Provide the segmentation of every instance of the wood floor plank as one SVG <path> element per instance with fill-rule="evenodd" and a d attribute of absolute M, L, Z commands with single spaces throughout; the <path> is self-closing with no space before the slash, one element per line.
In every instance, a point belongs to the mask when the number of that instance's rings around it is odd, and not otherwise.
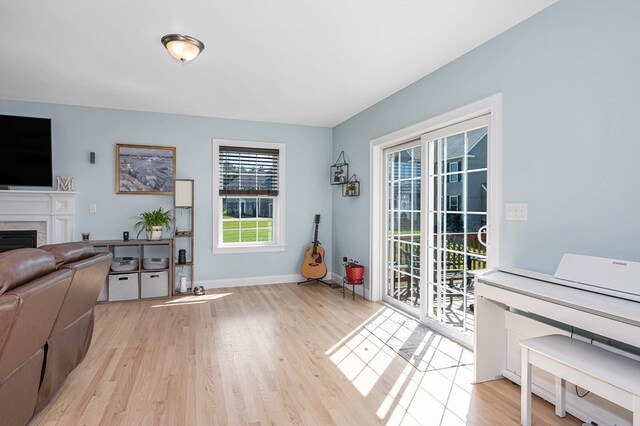
<path fill-rule="evenodd" d="M 381 424 L 433 424 L 516 425 L 519 421 L 519 387 L 505 380 L 471 385 L 472 367 L 462 366 L 423 373 L 418 371 L 362 327 L 391 308 L 359 298 L 343 298 L 341 290 L 313 283 L 300 286 L 293 284 L 242 287 L 209 291 L 203 296 L 97 305 L 93 342 L 85 360 L 70 376 L 52 402 L 32 419 L 31 425 L 273 425 L 306 424 L 368 425 Z M 533 424 L 565 425 L 581 423 L 571 416 L 561 420 L 553 414 L 553 406 L 534 397 Z"/>

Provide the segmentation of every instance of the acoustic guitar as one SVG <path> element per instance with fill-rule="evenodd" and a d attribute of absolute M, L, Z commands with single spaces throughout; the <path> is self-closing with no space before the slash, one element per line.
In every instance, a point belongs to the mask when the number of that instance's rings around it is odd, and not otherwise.
<path fill-rule="evenodd" d="M 327 268 L 324 261 L 324 255 L 325 253 L 323 248 L 319 246 L 318 237 L 318 228 L 320 221 L 320 214 L 315 215 L 315 223 L 314 240 L 312 245 L 308 246 L 305 252 L 305 257 L 300 269 L 301 274 L 306 278 L 312 280 L 318 280 L 326 276 L 327 272 Z"/>

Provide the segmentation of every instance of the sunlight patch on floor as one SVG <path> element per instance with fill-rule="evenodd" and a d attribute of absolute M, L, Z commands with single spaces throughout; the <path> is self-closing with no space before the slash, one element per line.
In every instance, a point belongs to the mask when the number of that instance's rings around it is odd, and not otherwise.
<path fill-rule="evenodd" d="M 362 328 L 371 321 L 371 318 L 374 318 L 387 309 L 383 307 L 374 314 L 368 319 L 353 330 L 325 352 L 325 355 L 329 355 L 335 351 L 339 348 L 353 336 L 358 333 L 359 333 Z"/>
<path fill-rule="evenodd" d="M 393 408 L 394 408 L 396 400 L 401 396 L 401 392 L 406 383 L 410 378 L 410 374 L 413 369 L 411 365 L 407 364 L 404 369 L 402 373 L 397 378 L 395 382 L 390 390 L 385 397 L 383 401 L 376 412 L 377 416 L 381 419 L 384 419 Z"/>
<path fill-rule="evenodd" d="M 391 348 L 421 371 L 453 367 L 462 364 L 470 364 L 474 361 L 472 352 L 460 345 L 436 333 L 425 325 L 392 309 L 386 309 L 364 326 L 368 331 Z"/>
<path fill-rule="evenodd" d="M 209 301 L 216 300 L 234 294 L 232 293 L 218 293 L 216 294 L 207 294 L 199 296 L 185 296 L 170 300 L 158 305 L 153 305 L 152 308 L 163 307 L 167 307 L 185 305 L 190 305 L 207 303 Z"/>
<path fill-rule="evenodd" d="M 360 392 L 362 396 L 367 396 L 376 383 L 381 375 L 392 361 L 395 353 L 374 338 L 365 330 L 362 329 L 355 334 L 351 334 L 351 339 L 347 341 L 329 357 L 347 379 L 351 381 L 355 388 Z"/>
<path fill-rule="evenodd" d="M 457 371 L 467 369 L 469 366 L 451 367 L 446 374 L 452 377 L 446 377 L 441 370 L 422 373 L 414 369 L 407 375 L 400 376 L 394 387 L 389 393 L 376 412 L 379 418 L 389 424 L 419 424 L 448 425 L 465 424 L 471 397 L 471 382 L 458 378 Z M 400 384 L 400 391 L 396 388 Z"/>
<path fill-rule="evenodd" d="M 188 302 L 176 303 L 169 305 L 170 304 L 155 305 L 150 306 L 153 308 L 163 308 L 180 306 L 189 305 L 195 305 L 208 303 L 205 301 L 191 301 L 193 302 Z"/>
<path fill-rule="evenodd" d="M 420 371 L 404 360 L 405 365 L 400 371 L 397 366 L 389 368 L 392 362 L 402 358 L 386 344 L 365 329 L 367 325 L 385 318 L 393 318 L 402 319 L 399 313 L 389 308 L 383 308 L 325 352 L 336 366 L 362 396 L 367 397 L 378 385 L 382 389 L 388 389 L 380 401 L 376 414 L 380 420 L 388 424 L 435 424 L 448 425 L 465 424 L 471 398 L 473 371 L 473 365 L 464 365 Z M 435 333 L 416 347 L 419 351 L 428 355 L 430 364 L 441 365 L 446 361 L 453 360 L 467 363 L 472 361 L 472 353 L 446 338 Z M 380 395 L 379 391 L 372 395 Z"/>

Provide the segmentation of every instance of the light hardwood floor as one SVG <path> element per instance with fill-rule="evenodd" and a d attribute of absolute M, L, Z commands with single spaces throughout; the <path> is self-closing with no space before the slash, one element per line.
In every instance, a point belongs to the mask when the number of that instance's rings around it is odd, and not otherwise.
<path fill-rule="evenodd" d="M 282 284 L 214 290 L 203 296 L 181 297 L 168 300 L 104 304 L 96 307 L 96 322 L 92 346 L 85 360 L 70 376 L 53 401 L 31 420 L 32 425 L 194 425 L 334 424 L 349 425 L 398 424 L 446 425 L 463 424 L 486 425 L 519 425 L 519 387 L 505 380 L 471 386 L 472 366 L 464 366 L 420 373 L 361 327 L 390 308 L 360 298 L 342 297 L 341 291 L 321 284 Z M 561 425 L 582 423 L 570 416 L 564 419 L 555 416 L 551 405 L 535 397 L 533 404 L 533 424 Z"/>

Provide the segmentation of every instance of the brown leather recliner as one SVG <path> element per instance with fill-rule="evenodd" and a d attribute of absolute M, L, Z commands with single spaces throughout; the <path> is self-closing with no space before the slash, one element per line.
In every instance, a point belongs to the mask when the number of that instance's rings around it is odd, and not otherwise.
<path fill-rule="evenodd" d="M 19 249 L 0 254 L 0 424 L 4 426 L 22 425 L 26 424 L 34 412 L 41 377 L 44 355 L 44 346 L 60 310 L 61 305 L 71 281 L 72 270 L 56 270 L 54 256 L 40 249 Z"/>
<path fill-rule="evenodd" d="M 47 341 L 43 379 L 38 395 L 36 411 L 46 405 L 60 388 L 71 371 L 82 362 L 89 348 L 92 339 L 94 320 L 94 307 L 110 267 L 112 257 L 112 253 L 96 253 L 93 246 L 88 243 L 76 242 L 43 246 L 39 248 L 50 252 L 55 258 L 57 267 L 61 270 L 68 270 L 74 273 L 68 290 Z"/>

